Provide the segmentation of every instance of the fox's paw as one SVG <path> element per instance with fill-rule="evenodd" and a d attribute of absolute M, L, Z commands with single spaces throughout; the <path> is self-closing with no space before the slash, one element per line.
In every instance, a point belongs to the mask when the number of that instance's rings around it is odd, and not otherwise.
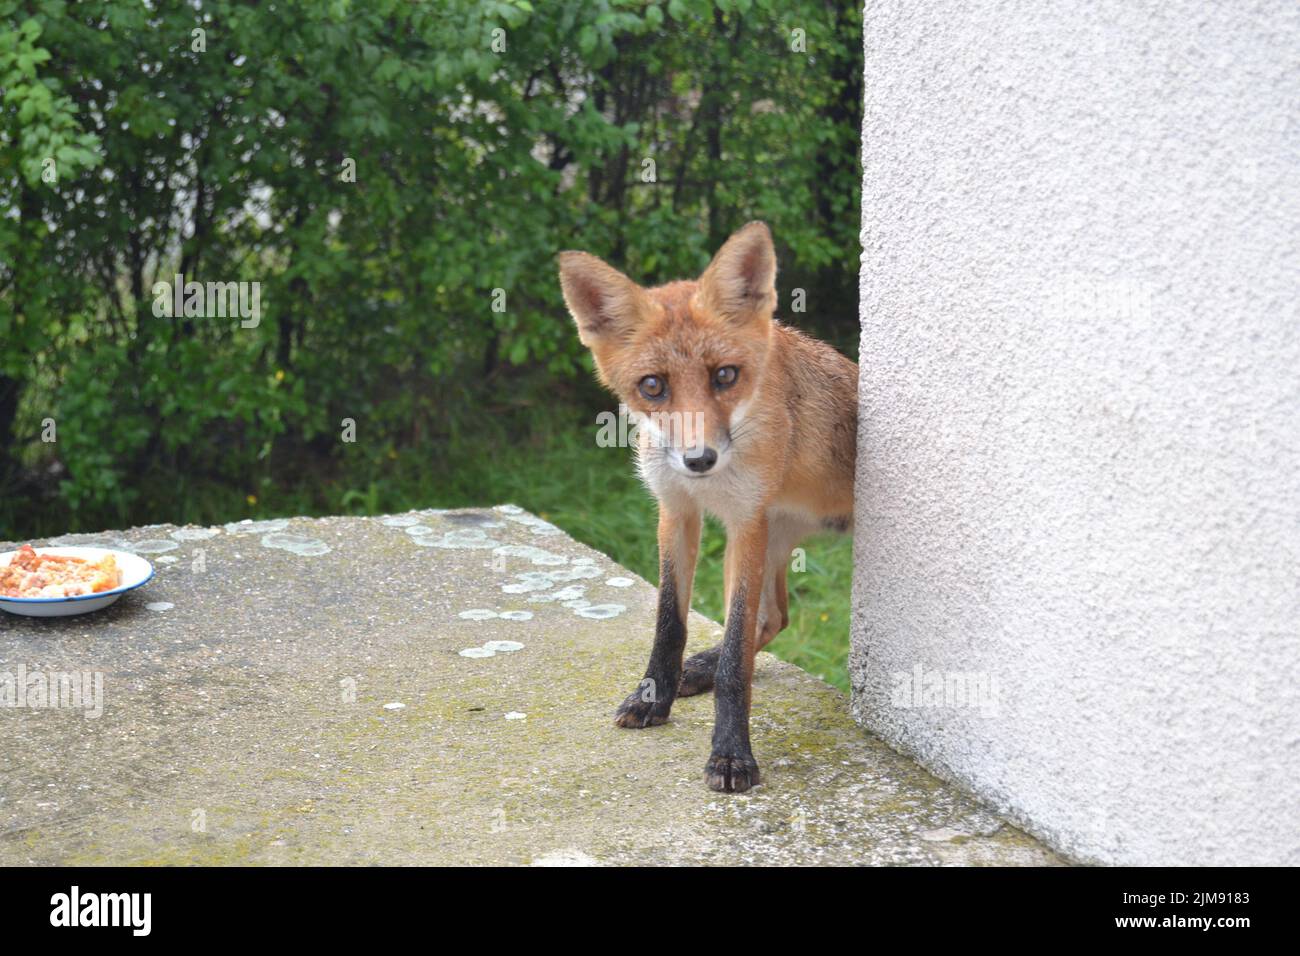
<path fill-rule="evenodd" d="M 713 690 L 720 649 L 715 647 L 688 657 L 684 663 L 677 696 L 684 697 L 707 692 Z"/>
<path fill-rule="evenodd" d="M 673 700 L 657 700 L 643 688 L 639 688 L 624 700 L 617 710 L 614 721 L 617 726 L 634 729 L 638 729 L 667 723 Z"/>
<path fill-rule="evenodd" d="M 708 760 L 705 770 L 706 783 L 712 790 L 731 793 L 741 793 L 760 783 L 760 775 L 757 763 L 751 755 L 736 756 L 713 754 Z"/>

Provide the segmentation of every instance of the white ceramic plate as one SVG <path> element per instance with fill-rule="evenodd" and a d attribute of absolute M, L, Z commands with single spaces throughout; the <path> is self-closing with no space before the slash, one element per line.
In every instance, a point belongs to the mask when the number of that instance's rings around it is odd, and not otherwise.
<path fill-rule="evenodd" d="M 154 569 L 150 561 L 131 553 L 110 548 L 70 547 L 39 547 L 34 549 L 39 554 L 80 557 L 93 562 L 110 553 L 114 555 L 121 573 L 121 585 L 113 590 L 79 596 L 40 598 L 17 598 L 0 596 L 0 609 L 15 614 L 38 617 L 72 616 L 98 610 L 111 605 L 124 593 L 144 585 L 153 577 Z M 7 566 L 17 551 L 0 552 L 0 566 Z"/>

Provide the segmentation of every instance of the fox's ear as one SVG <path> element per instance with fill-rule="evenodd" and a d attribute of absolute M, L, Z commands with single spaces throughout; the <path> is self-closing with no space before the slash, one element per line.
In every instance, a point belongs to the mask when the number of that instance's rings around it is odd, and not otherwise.
<path fill-rule="evenodd" d="M 559 275 L 563 296 L 578 328 L 581 341 L 590 348 L 597 341 L 626 337 L 638 325 L 645 313 L 648 302 L 643 290 L 629 278 L 593 255 L 581 252 L 565 251 L 558 255 Z"/>
<path fill-rule="evenodd" d="M 770 318 L 776 306 L 776 257 L 770 231 L 764 223 L 756 221 L 748 224 L 736 232 L 725 242 L 699 280 L 700 304 L 710 312 L 733 321 L 743 322 L 762 317 Z"/>

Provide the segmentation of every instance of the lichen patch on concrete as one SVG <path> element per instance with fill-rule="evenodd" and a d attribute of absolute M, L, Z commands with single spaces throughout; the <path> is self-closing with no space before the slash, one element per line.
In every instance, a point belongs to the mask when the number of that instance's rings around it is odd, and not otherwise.
<path fill-rule="evenodd" d="M 486 532 L 479 528 L 470 528 L 449 530 L 438 536 L 433 529 L 426 533 L 414 534 L 417 528 L 424 527 L 419 525 L 406 529 L 414 543 L 423 547 L 437 548 L 447 550 L 476 550 L 493 549 L 499 546 L 500 542 L 488 536 Z"/>
<path fill-rule="evenodd" d="M 574 612 L 576 616 L 594 620 L 602 620 L 616 617 L 626 610 L 626 606 L 621 604 L 610 604 L 588 605 L 584 601 L 584 606 L 576 608 Z"/>
<path fill-rule="evenodd" d="M 206 540 L 221 533 L 220 529 L 212 528 L 183 527 L 172 531 L 170 536 L 180 542 L 201 541 Z"/>
<path fill-rule="evenodd" d="M 176 541 L 164 539 L 148 539 L 141 541 L 121 541 L 119 549 L 142 555 L 160 554 L 175 550 L 181 546 Z"/>
<path fill-rule="evenodd" d="M 303 557 L 316 557 L 328 554 L 333 550 L 330 546 L 321 540 L 303 535 L 283 532 L 278 532 L 265 535 L 260 539 L 263 547 L 283 550 Z"/>

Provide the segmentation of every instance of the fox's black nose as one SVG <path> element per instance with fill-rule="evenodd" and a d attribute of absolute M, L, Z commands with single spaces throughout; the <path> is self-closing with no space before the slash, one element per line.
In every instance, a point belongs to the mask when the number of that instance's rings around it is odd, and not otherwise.
<path fill-rule="evenodd" d="M 702 474 L 710 470 L 716 462 L 718 457 L 715 449 L 705 446 L 695 454 L 689 453 L 684 453 L 683 460 L 688 469 L 694 472 Z"/>

